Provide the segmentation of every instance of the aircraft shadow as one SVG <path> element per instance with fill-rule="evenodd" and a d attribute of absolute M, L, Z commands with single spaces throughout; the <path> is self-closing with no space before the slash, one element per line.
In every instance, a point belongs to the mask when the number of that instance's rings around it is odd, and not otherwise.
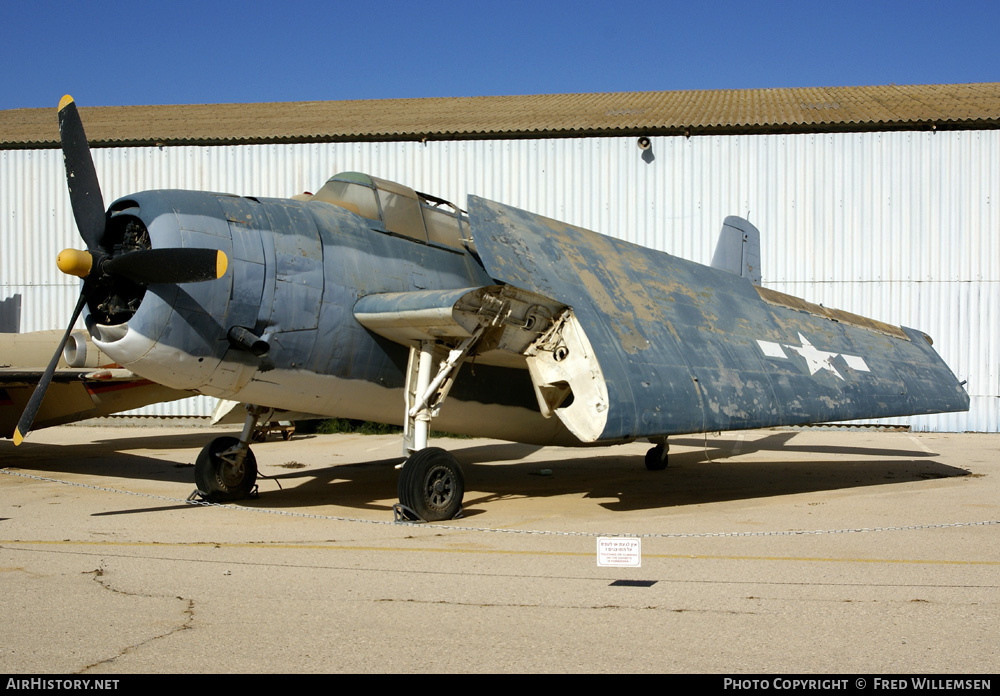
<path fill-rule="evenodd" d="M 561 450 L 557 458 L 517 462 L 539 449 L 523 445 L 501 444 L 450 449 L 463 466 L 467 490 L 464 506 L 466 518 L 483 512 L 482 505 L 505 499 L 582 494 L 585 498 L 601 500 L 600 506 L 613 511 L 644 510 L 899 483 L 967 475 L 969 471 L 927 459 L 930 455 L 919 451 L 856 447 L 817 447 L 787 448 L 787 441 L 795 433 L 782 433 L 753 442 L 744 442 L 740 454 L 776 449 L 834 455 L 817 461 L 815 456 L 791 460 L 786 455 L 779 461 L 726 461 L 732 446 L 725 441 L 705 449 L 672 453 L 668 469 L 654 473 L 645 469 L 643 455 L 618 453 L 612 448 L 580 451 L 580 457 L 566 457 Z M 266 507 L 305 507 L 330 503 L 365 510 L 391 510 L 385 499 L 393 497 L 398 476 L 394 468 L 400 458 L 283 472 L 260 482 L 262 493 L 259 504 Z M 295 482 L 295 486 L 276 491 L 277 484 Z M 496 461 L 512 462 L 497 466 Z"/>
<path fill-rule="evenodd" d="M 648 510 L 709 503 L 910 482 L 967 475 L 969 471 L 932 460 L 934 456 L 921 451 L 857 446 L 794 445 L 795 432 L 780 432 L 756 439 L 704 439 L 696 436 L 671 439 L 670 465 L 665 471 L 646 471 L 642 455 L 612 447 L 553 451 L 550 459 L 540 447 L 510 443 L 496 443 L 461 446 L 458 439 L 445 445 L 461 462 L 466 478 L 465 514 L 468 518 L 482 513 L 486 504 L 507 499 L 581 494 L 611 511 Z M 277 508 L 314 507 L 333 504 L 360 510 L 389 512 L 396 496 L 399 456 L 372 461 L 316 467 L 296 466 L 294 462 L 261 466 L 260 498 L 240 501 L 240 506 Z M 192 447 L 185 455 L 186 461 L 171 461 L 125 452 L 110 452 L 91 443 L 67 445 L 34 444 L 2 457 L 2 465 L 44 472 L 70 472 L 89 475 L 173 482 L 193 488 L 193 464 L 199 447 L 206 441 L 205 432 L 114 440 L 116 448 L 142 447 L 148 449 Z M 172 505 L 119 511 L 114 514 L 162 511 L 186 506 Z M 760 461 L 760 453 L 780 449 L 782 456 Z M 754 462 L 738 459 L 755 453 Z M 803 453 L 803 457 L 789 458 L 788 452 Z M 523 461 L 542 450 L 541 458 Z M 738 458 L 732 452 L 739 442 Z M 678 452 L 678 446 L 694 448 Z"/>
<path fill-rule="evenodd" d="M 110 451 L 99 443 L 87 443 L 60 445 L 25 442 L 13 453 L 7 450 L 5 443 L 0 443 L 0 465 L 15 470 L 22 468 L 37 472 L 58 472 L 88 475 L 184 483 L 190 483 L 193 490 L 193 467 L 197 451 L 192 449 L 191 454 L 183 460 L 166 460 L 125 452 Z M 190 442 L 191 448 L 206 441 L 203 436 Z M 177 448 L 186 447 L 184 436 L 179 436 Z M 138 438 L 133 446 L 145 446 L 142 439 Z M 122 441 L 114 440 L 119 447 Z"/>
<path fill-rule="evenodd" d="M 541 497 L 577 492 L 589 499 L 601 500 L 600 506 L 613 511 L 647 510 L 863 487 L 968 475 L 966 470 L 927 460 L 881 459 L 860 461 L 840 456 L 819 461 L 812 459 L 742 462 L 717 459 L 709 463 L 703 451 L 672 454 L 668 468 L 658 472 L 646 471 L 642 456 L 603 456 L 572 460 L 563 459 L 534 463 L 529 467 L 514 465 L 515 471 L 502 473 L 499 467 L 466 466 L 467 486 L 475 490 L 488 490 L 490 494 L 478 498 L 466 493 L 466 509 L 474 509 L 477 505 L 510 496 Z M 543 467 L 552 469 L 551 477 L 529 477 L 533 471 Z"/>
<path fill-rule="evenodd" d="M 742 455 L 762 451 L 767 451 L 779 449 L 786 452 L 792 451 L 797 452 L 833 454 L 839 456 L 875 456 L 921 458 L 928 458 L 940 455 L 911 449 L 893 449 L 858 446 L 804 445 L 793 442 L 797 431 L 782 431 L 754 440 L 740 440 L 735 436 L 724 439 L 715 436 L 710 442 L 699 436 L 669 438 L 670 446 L 675 445 L 708 449 L 709 459 L 725 458 L 733 455 L 733 450 L 738 446 L 738 454 Z"/>

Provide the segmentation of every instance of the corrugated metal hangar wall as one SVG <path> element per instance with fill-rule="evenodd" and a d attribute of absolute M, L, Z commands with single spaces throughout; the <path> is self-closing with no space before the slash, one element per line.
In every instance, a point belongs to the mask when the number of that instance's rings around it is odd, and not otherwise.
<path fill-rule="evenodd" d="M 355 169 L 463 204 L 469 192 L 703 263 L 709 263 L 723 218 L 731 213 L 746 216 L 761 230 L 763 285 L 815 302 L 921 330 L 934 337 L 935 346 L 960 379 L 965 379 L 973 402 L 969 413 L 892 420 L 920 430 L 998 432 L 1000 418 L 1000 130 L 653 137 L 651 150 L 643 152 L 632 137 L 183 147 L 102 148 L 93 152 L 106 203 L 138 189 L 189 188 L 268 197 L 283 197 L 318 188 L 335 172 Z M 73 308 L 78 285 L 55 269 L 54 258 L 61 248 L 80 245 L 69 206 L 60 150 L 8 150 L 0 152 L 0 299 L 22 294 L 22 332 L 63 327 Z M 160 415 L 206 415 L 215 400 L 201 397 L 143 410 Z"/>

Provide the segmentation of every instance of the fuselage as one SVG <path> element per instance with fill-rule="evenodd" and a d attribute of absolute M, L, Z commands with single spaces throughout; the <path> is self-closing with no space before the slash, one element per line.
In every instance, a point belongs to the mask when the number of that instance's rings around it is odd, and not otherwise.
<path fill-rule="evenodd" d="M 229 273 L 209 283 L 150 285 L 127 320 L 103 324 L 100 312 L 90 305 L 87 322 L 96 344 L 121 365 L 154 382 L 217 397 L 318 415 L 400 423 L 405 419 L 403 395 L 408 349 L 371 333 L 354 320 L 353 308 L 359 298 L 368 294 L 490 285 L 494 283 L 470 250 L 459 245 L 420 241 L 389 232 L 382 221 L 366 218 L 343 207 L 316 200 L 257 199 L 190 191 L 149 191 L 118 200 L 110 208 L 117 227 L 136 219 L 147 229 L 152 247 L 200 247 L 223 250 L 229 259 Z M 526 370 L 479 365 L 463 369 L 435 423 L 435 429 L 542 444 L 580 444 L 556 418 L 542 419 Z M 233 327 L 245 329 L 268 343 L 269 351 L 260 358 L 228 339 Z"/>

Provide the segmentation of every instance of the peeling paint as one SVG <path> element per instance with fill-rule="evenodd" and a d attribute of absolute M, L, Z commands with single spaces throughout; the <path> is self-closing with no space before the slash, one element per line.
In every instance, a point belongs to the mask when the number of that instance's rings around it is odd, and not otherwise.
<path fill-rule="evenodd" d="M 968 408 L 968 395 L 926 341 L 912 341 L 915 332 L 805 301 L 754 285 L 749 278 L 701 265 L 472 196 L 469 205 L 471 229 L 485 267 L 496 279 L 545 295 L 572 308 L 593 346 L 609 390 L 609 413 L 602 439 L 611 439 L 956 410 Z M 516 238 L 517 254 L 510 255 L 510 240 Z"/>

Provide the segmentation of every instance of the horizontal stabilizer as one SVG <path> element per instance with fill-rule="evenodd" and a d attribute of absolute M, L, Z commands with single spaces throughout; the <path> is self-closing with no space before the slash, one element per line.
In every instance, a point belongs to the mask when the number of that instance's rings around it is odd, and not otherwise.
<path fill-rule="evenodd" d="M 760 258 L 760 234 L 756 227 L 747 220 L 737 216 L 728 216 L 724 221 L 715 252 L 710 266 L 747 278 L 755 285 L 761 285 Z"/>

